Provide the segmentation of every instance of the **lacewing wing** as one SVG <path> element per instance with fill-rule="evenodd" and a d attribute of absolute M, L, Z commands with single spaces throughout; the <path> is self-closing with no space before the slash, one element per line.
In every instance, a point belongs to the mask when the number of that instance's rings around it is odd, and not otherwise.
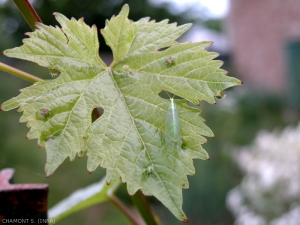
<path fill-rule="evenodd" d="M 178 152 L 181 148 L 180 126 L 179 122 L 178 111 L 176 105 L 174 101 L 174 98 L 170 98 L 170 104 L 167 112 L 165 128 L 165 137 L 166 149 L 169 151 L 178 150 Z"/>

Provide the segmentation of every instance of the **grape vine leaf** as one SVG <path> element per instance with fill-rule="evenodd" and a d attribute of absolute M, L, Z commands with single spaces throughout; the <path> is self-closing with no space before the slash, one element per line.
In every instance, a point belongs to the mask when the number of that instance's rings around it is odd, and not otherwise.
<path fill-rule="evenodd" d="M 167 19 L 157 23 L 144 17 L 135 23 L 128 19 L 129 7 L 125 5 L 118 16 L 113 16 L 101 32 L 107 44 L 113 52 L 113 61 L 109 67 L 100 58 L 98 52 L 99 46 L 96 26 L 88 27 L 82 19 L 69 19 L 58 13 L 54 14 L 61 27 L 55 27 L 38 24 L 34 32 L 28 33 L 29 38 L 23 40 L 24 45 L 3 52 L 7 56 L 28 60 L 61 73 L 57 78 L 42 81 L 22 90 L 21 94 L 1 104 L 2 110 L 10 110 L 17 107 L 23 112 L 19 122 L 27 122 L 29 128 L 28 139 L 38 138 L 38 144 L 45 148 L 47 156 L 45 170 L 47 175 L 51 175 L 68 156 L 72 161 L 76 155 L 82 156 L 85 152 L 88 156 L 87 167 L 89 171 L 95 170 L 99 165 L 107 169 L 107 182 L 110 183 L 119 178 L 127 184 L 128 194 L 132 195 L 140 188 L 145 195 L 155 195 L 179 220 L 188 221 L 182 209 L 182 188 L 189 188 L 187 176 L 195 173 L 193 163 L 193 158 L 208 159 L 208 155 L 202 147 L 206 140 L 203 136 L 213 137 L 213 133 L 205 124 L 196 107 L 191 107 L 187 102 L 197 104 L 203 100 L 214 104 L 215 97 L 226 88 L 241 84 L 238 79 L 226 76 L 226 71 L 219 69 L 223 62 L 213 59 L 219 55 L 213 52 L 208 52 L 204 49 L 212 44 L 208 41 L 192 43 L 177 43 L 177 39 L 190 28 L 190 24 L 181 25 L 169 24 Z M 183 146 L 181 151 L 167 151 L 165 147 L 165 120 L 169 102 L 158 95 L 163 89 L 186 100 L 175 101 L 178 109 Z M 91 114 L 96 107 L 101 107 L 105 113 L 92 123 Z"/>

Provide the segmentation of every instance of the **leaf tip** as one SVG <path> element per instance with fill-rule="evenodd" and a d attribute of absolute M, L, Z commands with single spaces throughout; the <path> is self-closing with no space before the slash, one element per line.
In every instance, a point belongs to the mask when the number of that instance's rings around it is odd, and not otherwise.
<path fill-rule="evenodd" d="M 105 182 L 107 183 L 105 184 L 110 185 L 110 182 L 108 181 Z"/>
<path fill-rule="evenodd" d="M 42 21 L 36 21 L 35 23 L 34 21 L 35 28 L 38 28 L 39 25 L 44 23 L 40 22 Z"/>
<path fill-rule="evenodd" d="M 92 174 L 93 171 L 89 170 L 88 169 L 88 173 L 91 174 Z"/>
<path fill-rule="evenodd" d="M 3 111 L 2 106 L 0 106 L 0 111 Z"/>
<path fill-rule="evenodd" d="M 28 134 L 27 136 L 26 134 L 25 139 L 29 139 Z"/>
<path fill-rule="evenodd" d="M 189 222 L 188 218 L 186 217 L 184 217 L 182 221 L 182 222 L 187 223 Z"/>
<path fill-rule="evenodd" d="M 224 64 L 224 61 L 221 61 L 221 66 L 220 66 L 221 68 Z M 221 56 L 220 55 L 219 53 L 217 57 Z"/>
<path fill-rule="evenodd" d="M 129 11 L 129 6 L 130 5 L 126 4 L 122 7 L 120 14 L 123 14 L 124 12 L 124 16 L 125 14 L 127 18 L 128 17 Z"/>
<path fill-rule="evenodd" d="M 46 174 L 46 176 L 48 179 L 51 175 L 52 174 Z"/>
<path fill-rule="evenodd" d="M 42 148 L 43 146 L 40 144 L 38 144 L 38 148 Z"/>
<path fill-rule="evenodd" d="M 187 23 L 186 25 L 190 27 L 194 26 L 193 25 L 193 23 Z"/>
<path fill-rule="evenodd" d="M 82 152 L 81 150 L 78 154 L 78 157 L 79 159 L 82 158 L 82 157 L 84 154 L 83 150 Z"/>

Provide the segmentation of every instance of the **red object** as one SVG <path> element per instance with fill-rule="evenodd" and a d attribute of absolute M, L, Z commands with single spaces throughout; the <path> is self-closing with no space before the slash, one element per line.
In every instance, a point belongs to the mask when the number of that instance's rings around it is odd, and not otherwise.
<path fill-rule="evenodd" d="M 9 182 L 13 176 L 14 172 L 14 169 L 7 168 L 0 171 L 0 222 L 10 219 L 36 219 L 34 220 L 43 219 L 47 219 L 47 213 L 48 207 L 47 208 L 48 184 L 10 184 Z"/>

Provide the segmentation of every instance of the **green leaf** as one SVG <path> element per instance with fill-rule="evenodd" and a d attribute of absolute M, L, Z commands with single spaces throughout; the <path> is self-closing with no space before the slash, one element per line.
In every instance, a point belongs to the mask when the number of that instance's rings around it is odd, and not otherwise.
<path fill-rule="evenodd" d="M 106 192 L 111 188 L 114 188 L 114 186 L 119 184 L 119 182 L 118 182 L 112 186 L 107 186 L 105 178 L 100 181 L 100 182 L 92 184 L 87 187 L 78 190 L 74 192 L 67 198 L 58 203 L 50 209 L 49 209 L 48 213 L 48 217 L 56 220 L 56 222 L 64 218 L 69 215 L 78 211 L 94 205 L 97 204 L 107 201 L 108 199 Z"/>
<path fill-rule="evenodd" d="M 99 165 L 107 169 L 107 182 L 110 183 L 121 177 L 122 181 L 127 183 L 128 192 L 131 196 L 140 188 L 144 194 L 156 196 L 179 220 L 188 221 L 182 209 L 182 188 L 188 188 L 187 175 L 195 174 L 192 158 L 206 159 L 210 158 L 201 145 L 207 141 L 203 136 L 213 137 L 213 133 L 205 124 L 197 107 L 191 107 L 191 103 L 198 104 L 201 99 L 213 104 L 220 92 L 229 87 L 241 84 L 239 80 L 226 76 L 224 70 L 220 69 L 222 61 L 212 60 L 219 55 L 205 50 L 212 42 L 180 43 L 174 41 L 190 28 L 190 24 L 178 26 L 165 20 L 157 23 L 146 18 L 134 22 L 128 20 L 129 6 L 125 5 L 119 15 L 106 22 L 106 26 L 101 32 L 113 52 L 114 60 L 108 68 L 98 55 L 98 40 L 96 26 L 89 27 L 82 20 L 68 19 L 57 12 L 54 16 L 62 28 L 38 24 L 35 32 L 29 33 L 29 38 L 24 40 L 24 46 L 4 51 L 5 55 L 35 62 L 40 65 L 61 72 L 57 78 L 39 82 L 23 90 L 20 95 L 2 104 L 2 110 L 9 110 L 17 107 L 24 113 L 19 122 L 27 122 L 30 128 L 28 139 L 37 138 L 39 145 L 46 147 L 47 159 L 45 169 L 48 176 L 68 157 L 73 160 L 77 154 L 81 156 L 85 152 L 88 156 L 88 171 L 94 171 Z M 170 152 L 165 149 L 165 120 L 169 103 L 169 99 L 163 99 L 158 94 L 164 90 L 186 100 L 175 101 L 178 111 L 183 150 Z M 96 107 L 102 107 L 104 112 L 102 116 L 92 123 L 91 114 Z"/>

